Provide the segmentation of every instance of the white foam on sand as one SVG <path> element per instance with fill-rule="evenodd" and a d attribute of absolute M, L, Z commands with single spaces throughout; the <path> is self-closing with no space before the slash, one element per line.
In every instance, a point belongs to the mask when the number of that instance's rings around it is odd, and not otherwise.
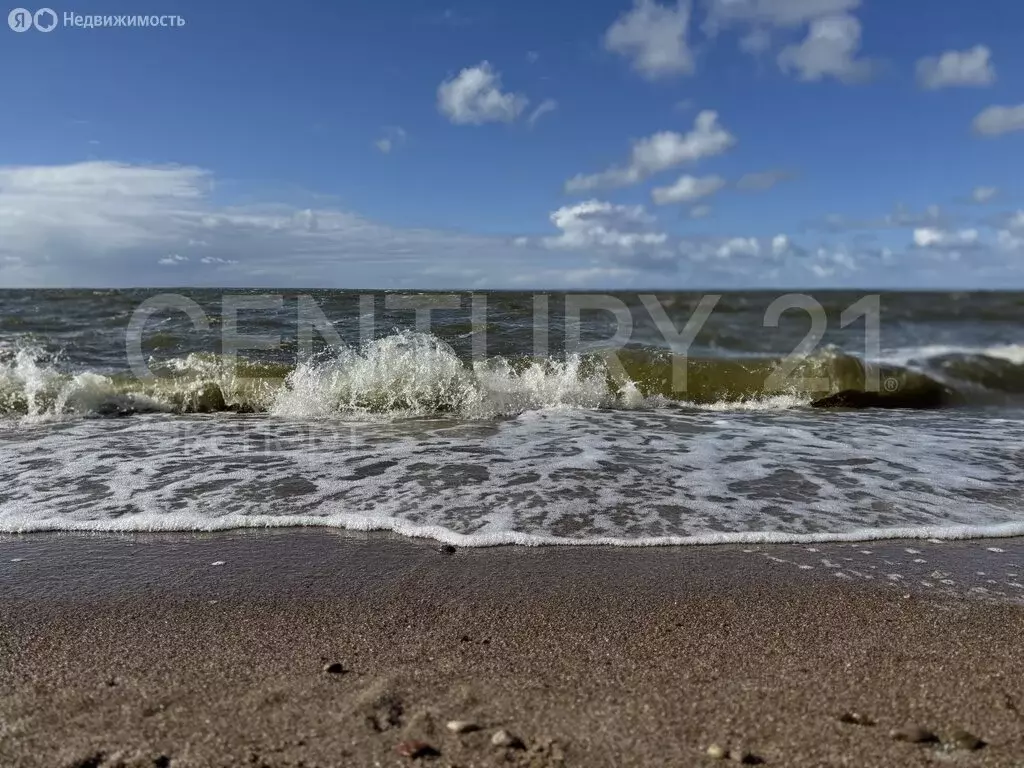
<path fill-rule="evenodd" d="M 599 536 L 585 538 L 549 536 L 511 531 L 500 531 L 476 534 L 461 534 L 442 527 L 410 524 L 390 518 L 339 514 L 320 516 L 298 516 L 286 518 L 258 515 L 232 515 L 210 518 L 187 515 L 142 515 L 129 520 L 71 521 L 56 519 L 18 519 L 17 515 L 6 518 L 1 532 L 8 533 L 64 532 L 126 533 L 135 532 L 212 532 L 225 530 L 295 528 L 335 528 L 363 532 L 388 531 L 412 538 L 425 538 L 459 547 L 476 548 L 509 545 L 534 546 L 596 546 L 639 547 L 738 544 L 759 544 L 853 542 L 900 539 L 928 539 L 959 540 L 1024 536 L 1024 522 L 973 526 L 900 527 L 888 529 L 865 529 L 843 532 L 806 534 L 775 532 L 758 532 L 712 533 L 690 536 L 629 537 Z M 218 560 L 213 566 L 225 564 Z"/>
<path fill-rule="evenodd" d="M 464 546 L 564 544 L 656 545 L 852 541 L 899 538 L 943 539 L 1024 535 L 1024 507 L 1019 490 L 1024 482 L 1024 421 L 1003 418 L 996 429 L 984 414 L 841 413 L 816 415 L 796 411 L 708 413 L 696 411 L 568 410 L 533 411 L 499 421 L 419 420 L 379 423 L 313 423 L 268 417 L 144 417 L 43 426 L 0 436 L 0 531 L 208 531 L 235 528 L 323 526 L 365 531 L 382 530 Z"/>

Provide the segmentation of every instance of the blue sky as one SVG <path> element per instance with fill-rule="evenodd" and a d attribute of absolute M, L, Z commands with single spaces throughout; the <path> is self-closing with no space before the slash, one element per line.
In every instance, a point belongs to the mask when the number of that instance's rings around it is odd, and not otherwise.
<path fill-rule="evenodd" d="M 958 0 L 696 0 L 692 3 L 624 2 L 413 3 L 392 1 L 203 3 L 138 0 L 52 7 L 58 16 L 178 15 L 185 26 L 0 30 L 6 107 L 0 118 L 0 286 L 73 285 L 242 285 L 457 288 L 750 287 L 1024 287 L 1024 203 L 1018 181 L 1024 162 L 1024 6 L 1014 0 L 989 0 L 981 12 Z"/>

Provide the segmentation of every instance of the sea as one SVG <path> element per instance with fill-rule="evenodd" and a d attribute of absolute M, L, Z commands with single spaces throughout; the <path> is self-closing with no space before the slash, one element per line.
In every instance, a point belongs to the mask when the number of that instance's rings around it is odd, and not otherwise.
<path fill-rule="evenodd" d="M 0 534 L 45 531 L 196 531 L 297 526 L 390 531 L 458 546 L 603 544 L 625 546 L 999 537 L 1024 535 L 1024 293 L 795 292 L 571 293 L 212 290 L 0 290 Z"/>

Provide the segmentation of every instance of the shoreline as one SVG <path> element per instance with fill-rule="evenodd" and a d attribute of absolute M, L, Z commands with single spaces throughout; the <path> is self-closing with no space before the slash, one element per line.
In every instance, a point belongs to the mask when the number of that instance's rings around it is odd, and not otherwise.
<path fill-rule="evenodd" d="M 595 547 L 457 549 L 395 536 L 306 529 L 205 534 L 39 534 L 0 537 L 0 647 L 9 661 L 0 667 L 0 764 L 16 766 L 446 766 L 700 766 L 718 763 L 704 752 L 711 744 L 748 751 L 768 765 L 926 766 L 950 758 L 963 765 L 1017 766 L 1024 751 L 1024 609 L 1024 553 L 1024 540 L 923 542 L 620 549 Z M 895 742 L 888 731 L 910 725 L 933 730 L 941 744 Z M 410 758 L 399 751 L 412 740 L 423 741 L 440 755 Z M 960 728 L 987 742 L 975 751 L 952 745 Z M 522 740 L 524 748 L 495 746 L 490 741 L 499 728 Z M 470 720 L 482 730 L 457 735 L 445 727 L 448 720 Z M 850 713 L 872 719 L 874 726 L 841 721 Z M 331 662 L 342 665 L 338 675 L 323 671 Z"/>

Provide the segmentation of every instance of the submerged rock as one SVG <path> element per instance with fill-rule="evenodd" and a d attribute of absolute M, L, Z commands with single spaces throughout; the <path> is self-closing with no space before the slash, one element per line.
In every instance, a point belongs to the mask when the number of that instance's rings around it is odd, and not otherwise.
<path fill-rule="evenodd" d="M 334 675 L 343 674 L 347 671 L 340 662 L 332 662 L 324 665 L 323 669 L 324 673 Z"/>

